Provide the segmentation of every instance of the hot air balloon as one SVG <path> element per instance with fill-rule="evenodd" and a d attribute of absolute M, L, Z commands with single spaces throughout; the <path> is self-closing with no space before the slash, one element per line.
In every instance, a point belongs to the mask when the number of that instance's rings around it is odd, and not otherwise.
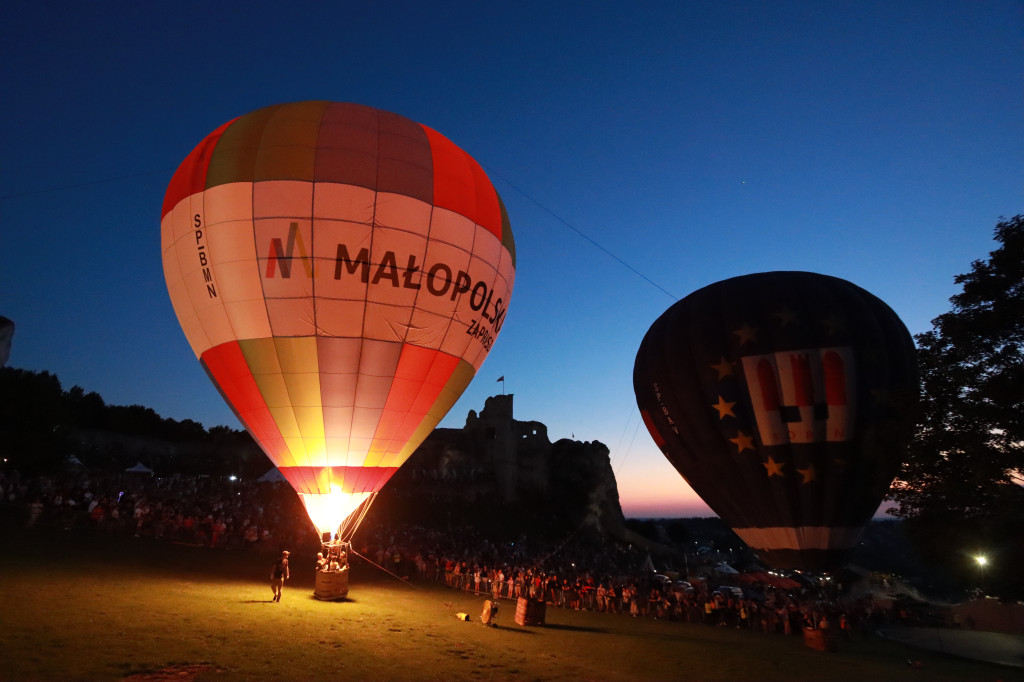
<path fill-rule="evenodd" d="M 639 348 L 634 367 L 634 391 L 643 419 L 659 448 L 695 491 L 764 561 L 777 568 L 828 570 L 837 568 L 879 506 L 897 471 L 913 425 L 918 397 L 918 377 L 913 342 L 903 323 L 883 301 L 858 286 L 838 278 L 806 272 L 769 272 L 733 278 L 704 287 L 674 304 L 651 325 Z"/>
<path fill-rule="evenodd" d="M 309 101 L 266 107 L 225 123 L 203 139 L 178 167 L 166 191 L 160 225 L 164 273 L 173 308 L 194 353 L 235 414 L 297 493 L 321 535 L 339 531 L 344 520 L 381 488 L 451 408 L 480 367 L 505 321 L 515 273 L 515 247 L 504 205 L 479 164 L 440 133 L 401 116 L 356 104 Z"/>

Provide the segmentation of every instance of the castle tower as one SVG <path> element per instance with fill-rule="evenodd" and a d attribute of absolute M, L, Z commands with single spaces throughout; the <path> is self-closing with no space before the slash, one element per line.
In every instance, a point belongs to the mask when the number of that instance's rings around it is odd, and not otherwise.
<path fill-rule="evenodd" d="M 518 487 L 518 469 L 516 453 L 516 441 L 513 416 L 513 394 L 504 394 L 487 398 L 483 409 L 474 425 L 475 439 L 480 443 L 487 458 L 491 462 L 497 481 L 498 490 L 504 503 L 515 501 Z"/>

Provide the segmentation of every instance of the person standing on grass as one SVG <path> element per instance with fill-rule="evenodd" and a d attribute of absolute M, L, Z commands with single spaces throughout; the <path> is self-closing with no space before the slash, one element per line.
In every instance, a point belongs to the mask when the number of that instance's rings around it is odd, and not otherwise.
<path fill-rule="evenodd" d="M 272 566 L 271 574 L 270 578 L 272 591 L 274 595 L 273 602 L 280 602 L 284 582 L 290 577 L 289 570 L 289 551 L 283 551 L 280 557 Z"/>

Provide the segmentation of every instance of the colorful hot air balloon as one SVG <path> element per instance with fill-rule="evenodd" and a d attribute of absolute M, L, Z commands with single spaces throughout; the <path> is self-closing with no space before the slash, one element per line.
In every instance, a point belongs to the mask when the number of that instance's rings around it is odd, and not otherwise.
<path fill-rule="evenodd" d="M 770 272 L 739 277 L 712 284 L 675 303 L 651 326 L 640 346 L 634 366 L 634 388 L 643 419 L 661 450 L 697 493 L 764 560 L 775 567 L 825 570 L 838 566 L 880 504 L 897 471 L 911 430 L 918 397 L 918 377 L 913 340 L 895 313 L 877 297 L 845 280 L 807 272 Z"/>
<path fill-rule="evenodd" d="M 176 170 L 165 195 L 161 226 L 164 273 L 173 308 L 195 354 L 236 415 L 300 496 L 320 533 L 333 532 L 354 509 L 380 489 L 450 409 L 480 367 L 504 323 L 515 274 L 515 245 L 502 201 L 477 161 L 438 132 L 398 115 L 355 104 L 310 101 L 266 107 L 226 123 L 202 140 Z"/>

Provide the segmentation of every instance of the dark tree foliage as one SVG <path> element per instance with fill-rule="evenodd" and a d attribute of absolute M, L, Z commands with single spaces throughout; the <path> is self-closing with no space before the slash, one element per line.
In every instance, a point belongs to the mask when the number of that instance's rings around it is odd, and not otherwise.
<path fill-rule="evenodd" d="M 636 533 L 642 537 L 653 542 L 659 542 L 661 538 L 659 533 L 657 524 L 653 520 L 647 519 L 627 519 L 625 524 L 628 529 Z"/>
<path fill-rule="evenodd" d="M 140 461 L 163 474 L 183 473 L 213 475 L 234 474 L 253 479 L 267 471 L 272 465 L 247 433 L 221 426 L 207 430 L 200 424 L 191 420 L 177 421 L 160 417 L 153 409 L 139 405 L 123 406 L 107 405 L 99 395 L 76 386 L 64 392 L 57 377 L 49 373 L 2 367 L 0 371 L 0 452 L 7 466 L 25 473 L 53 472 L 63 466 L 71 454 L 92 468 L 119 471 Z"/>
<path fill-rule="evenodd" d="M 0 369 L 0 455 L 9 462 L 20 461 L 23 470 L 31 472 L 51 469 L 61 461 L 67 449 L 66 406 L 63 399 L 64 393 L 57 377 L 47 372 L 37 373 L 5 367 Z"/>
<path fill-rule="evenodd" d="M 916 336 L 922 381 L 922 412 L 918 430 L 891 496 L 899 504 L 898 514 L 906 519 L 909 533 L 923 553 L 957 571 L 967 581 L 980 581 L 981 575 L 973 555 L 987 553 L 990 562 L 985 577 L 990 590 L 1024 597 L 1024 583 L 1018 569 L 1024 559 L 1024 436 L 1024 228 L 1024 215 L 997 224 L 994 239 L 1001 245 L 984 260 L 973 261 L 971 271 L 955 278 L 963 291 L 951 298 L 952 310 L 933 320 L 933 330 Z"/>

